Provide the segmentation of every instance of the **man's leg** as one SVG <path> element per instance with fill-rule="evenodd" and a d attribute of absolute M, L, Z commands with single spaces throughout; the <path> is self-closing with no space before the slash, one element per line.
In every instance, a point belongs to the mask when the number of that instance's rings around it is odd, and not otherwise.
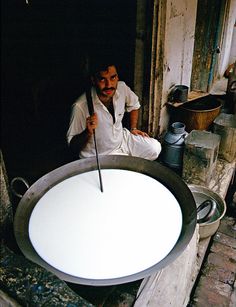
<path fill-rule="evenodd" d="M 161 145 L 156 139 L 149 137 L 145 137 L 133 135 L 129 130 L 125 129 L 124 128 L 123 135 L 123 139 L 122 148 L 123 152 L 128 154 L 132 156 L 138 157 L 150 160 L 156 160 L 159 155 L 161 151 Z"/>

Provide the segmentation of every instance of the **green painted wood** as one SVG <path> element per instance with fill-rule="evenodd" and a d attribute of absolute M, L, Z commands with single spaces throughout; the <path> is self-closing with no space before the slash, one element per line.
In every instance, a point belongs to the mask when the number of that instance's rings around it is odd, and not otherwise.
<path fill-rule="evenodd" d="M 218 57 L 216 51 L 216 47 L 220 46 L 220 42 L 222 33 L 223 23 L 223 17 L 226 5 L 226 0 L 199 0 L 198 2 L 196 23 L 195 36 L 195 40 L 193 60 L 192 71 L 191 90 L 200 90 L 204 92 L 207 92 L 214 78 L 217 68 L 218 61 L 217 60 Z"/>

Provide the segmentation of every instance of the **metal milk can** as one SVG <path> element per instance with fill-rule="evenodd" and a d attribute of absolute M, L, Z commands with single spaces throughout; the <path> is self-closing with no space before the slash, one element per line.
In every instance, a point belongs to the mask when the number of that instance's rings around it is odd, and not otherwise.
<path fill-rule="evenodd" d="M 174 122 L 171 126 L 169 131 L 165 134 L 163 143 L 162 145 L 161 160 L 163 163 L 177 171 L 182 171 L 183 160 L 184 146 L 184 142 L 185 138 L 188 134 L 185 130 L 185 126 L 183 123 L 179 122 Z"/>

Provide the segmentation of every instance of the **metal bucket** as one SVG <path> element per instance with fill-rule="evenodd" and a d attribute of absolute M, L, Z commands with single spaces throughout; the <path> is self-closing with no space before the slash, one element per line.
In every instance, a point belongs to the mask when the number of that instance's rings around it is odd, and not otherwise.
<path fill-rule="evenodd" d="M 186 125 L 186 130 L 189 132 L 193 130 L 208 130 L 212 124 L 215 118 L 219 115 L 220 111 L 222 105 L 220 100 L 217 100 L 213 95 L 209 95 L 185 103 L 175 110 L 175 115 L 176 119 L 182 122 Z"/>
<path fill-rule="evenodd" d="M 199 226 L 200 239 L 203 239 L 213 235 L 217 230 L 220 224 L 220 220 L 224 217 L 226 210 L 226 204 L 223 198 L 217 193 L 213 191 L 208 188 L 198 185 L 188 185 L 193 195 L 197 208 L 204 202 L 207 200 L 210 200 L 216 204 L 216 208 L 214 212 L 208 220 L 202 223 L 198 223 L 200 227 Z M 201 212 L 202 215 L 206 214 L 203 209 Z M 201 219 L 201 216 L 198 216 L 198 220 Z"/>

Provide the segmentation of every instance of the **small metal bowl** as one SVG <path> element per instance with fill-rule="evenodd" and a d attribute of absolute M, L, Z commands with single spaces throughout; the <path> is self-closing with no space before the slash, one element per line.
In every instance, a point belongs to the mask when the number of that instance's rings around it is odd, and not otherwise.
<path fill-rule="evenodd" d="M 220 224 L 220 220 L 224 217 L 226 210 L 226 204 L 223 198 L 217 193 L 213 191 L 208 188 L 198 185 L 188 185 L 188 186 L 192 193 L 196 204 L 197 208 L 204 202 L 207 200 L 211 200 L 212 202 L 216 204 L 216 207 L 208 220 L 203 222 L 198 222 L 199 226 L 200 239 L 206 238 L 213 235 L 217 230 Z M 198 220 L 201 221 L 204 214 L 207 214 L 207 207 L 199 212 Z"/>

